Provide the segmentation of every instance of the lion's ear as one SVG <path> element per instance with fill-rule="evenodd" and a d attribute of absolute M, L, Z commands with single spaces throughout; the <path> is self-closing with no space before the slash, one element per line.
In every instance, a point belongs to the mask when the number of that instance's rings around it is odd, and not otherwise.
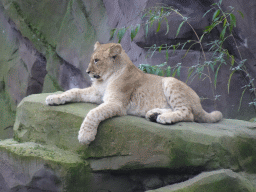
<path fill-rule="evenodd" d="M 94 46 L 94 52 L 101 44 L 97 41 Z"/>
<path fill-rule="evenodd" d="M 115 56 L 119 54 L 121 54 L 122 50 L 122 48 L 121 44 L 116 44 L 112 46 L 111 46 L 109 50 L 109 56 L 111 57 Z"/>

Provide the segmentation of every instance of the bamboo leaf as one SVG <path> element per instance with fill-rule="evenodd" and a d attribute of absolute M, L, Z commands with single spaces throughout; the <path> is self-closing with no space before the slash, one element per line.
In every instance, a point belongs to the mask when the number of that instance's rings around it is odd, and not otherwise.
<path fill-rule="evenodd" d="M 166 22 L 166 26 L 167 30 L 165 35 L 167 35 L 169 31 L 169 26 L 167 18 L 165 17 Z"/>
<path fill-rule="evenodd" d="M 212 63 L 210 64 L 209 65 L 213 72 L 214 72 L 214 65 Z"/>
<path fill-rule="evenodd" d="M 182 47 L 181 50 L 183 50 L 185 46 L 188 42 L 185 42 Z"/>
<path fill-rule="evenodd" d="M 193 72 L 194 70 L 193 66 L 192 68 L 191 66 L 188 71 L 188 73 L 186 82 L 187 84 L 187 82 L 189 79 L 189 78 Z"/>
<path fill-rule="evenodd" d="M 240 14 L 243 19 L 244 19 L 244 14 L 240 11 L 238 10 L 239 15 Z"/>
<path fill-rule="evenodd" d="M 172 45 L 173 49 L 173 53 L 175 53 L 176 47 L 176 45 Z"/>
<path fill-rule="evenodd" d="M 196 42 L 197 43 L 193 43 L 186 52 L 185 54 L 182 58 L 182 59 L 185 58 L 187 54 L 192 47 L 193 46 L 198 43 Z"/>
<path fill-rule="evenodd" d="M 214 86 L 216 90 L 217 79 L 218 73 L 221 66 L 221 64 L 220 64 L 217 69 L 215 73 Z"/>
<path fill-rule="evenodd" d="M 159 20 L 158 25 L 156 32 L 156 33 L 159 32 L 161 26 L 161 22 Z"/>
<path fill-rule="evenodd" d="M 223 26 L 224 28 L 226 26 L 227 20 L 228 19 L 224 19 Z"/>
<path fill-rule="evenodd" d="M 186 21 L 185 20 L 183 21 L 182 22 L 179 26 L 177 31 L 175 39 L 177 37 L 179 33 L 182 26 Z"/>
<path fill-rule="evenodd" d="M 168 49 L 166 49 L 166 63 L 168 61 L 169 57 Z"/>
<path fill-rule="evenodd" d="M 111 28 L 110 35 L 110 39 L 112 39 L 114 37 L 117 30 L 116 28 L 112 29 Z"/>
<path fill-rule="evenodd" d="M 161 53 L 162 48 L 162 44 L 159 48 L 159 53 Z"/>
<path fill-rule="evenodd" d="M 235 28 L 236 26 L 236 19 L 235 15 L 231 13 L 230 16 L 230 34 L 232 31 L 234 26 Z"/>
<path fill-rule="evenodd" d="M 127 29 L 124 27 L 122 28 L 118 31 L 117 37 L 118 35 L 118 43 L 120 43 Z"/>
<path fill-rule="evenodd" d="M 225 26 L 222 31 L 220 35 L 220 38 L 223 40 L 225 36 L 227 26 Z"/>
<path fill-rule="evenodd" d="M 217 18 L 220 13 L 220 12 L 219 8 L 218 11 L 217 9 L 213 15 L 212 21 L 213 21 Z"/>
<path fill-rule="evenodd" d="M 145 27 L 145 34 L 147 38 L 149 27 L 148 23 Z"/>
<path fill-rule="evenodd" d="M 244 94 L 248 87 L 246 87 L 243 91 L 240 99 L 238 111 L 240 110 L 241 105 L 243 97 Z"/>
<path fill-rule="evenodd" d="M 169 65 L 166 70 L 166 76 L 169 77 L 171 76 L 171 67 Z"/>
<path fill-rule="evenodd" d="M 140 24 L 138 24 L 136 28 L 131 30 L 131 41 L 133 41 L 133 40 L 137 34 L 140 28 Z"/>
<path fill-rule="evenodd" d="M 228 82 L 228 95 L 229 93 L 230 83 L 232 76 L 235 72 L 235 71 L 236 70 L 232 71 L 229 77 Z"/>
<path fill-rule="evenodd" d="M 231 66 L 233 66 L 235 61 L 234 57 L 235 56 L 231 55 Z"/>
<path fill-rule="evenodd" d="M 181 66 L 180 65 L 177 69 L 177 76 L 180 77 Z"/>
<path fill-rule="evenodd" d="M 175 77 L 176 74 L 178 69 L 175 69 L 174 73 L 173 71 L 172 77 Z"/>
<path fill-rule="evenodd" d="M 209 13 L 213 8 L 210 9 L 202 16 L 205 17 L 205 15 Z"/>

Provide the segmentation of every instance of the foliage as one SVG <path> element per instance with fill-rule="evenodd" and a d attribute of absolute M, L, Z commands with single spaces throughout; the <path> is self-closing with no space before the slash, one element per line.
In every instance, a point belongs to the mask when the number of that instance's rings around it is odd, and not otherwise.
<path fill-rule="evenodd" d="M 164 44 L 159 46 L 153 45 L 148 47 L 151 58 L 157 50 L 160 52 L 165 51 L 166 58 L 166 62 L 162 64 L 154 66 L 151 66 L 147 64 L 142 64 L 138 67 L 145 72 L 148 73 L 164 76 L 179 76 L 182 65 L 180 63 L 173 67 L 163 68 L 165 67 L 169 57 L 169 50 L 173 50 L 174 53 L 177 49 L 186 50 L 185 57 L 192 47 L 198 44 L 200 45 L 201 51 L 203 56 L 204 62 L 190 67 L 188 71 L 187 81 L 197 76 L 201 78 L 208 78 L 211 85 L 213 96 L 216 100 L 220 95 L 215 95 L 215 90 L 217 85 L 218 74 L 224 64 L 230 66 L 230 72 L 227 84 L 228 93 L 229 93 L 232 76 L 237 72 L 241 73 L 244 78 L 246 86 L 242 87 L 241 100 L 240 98 L 239 111 L 245 90 L 249 90 L 253 96 L 253 101 L 248 104 L 253 105 L 256 111 L 256 90 L 254 80 L 248 71 L 245 64 L 246 60 L 242 56 L 239 50 L 238 45 L 234 36 L 233 31 L 236 26 L 236 17 L 234 14 L 235 8 L 229 5 L 229 10 L 225 11 L 221 8 L 222 0 L 217 3 L 212 4 L 212 8 L 207 11 L 202 17 L 214 11 L 212 18 L 211 24 L 205 28 L 202 35 L 200 37 L 198 34 L 189 22 L 189 18 L 185 17 L 175 8 L 163 6 L 153 7 L 145 11 L 141 19 L 147 19 L 143 24 L 119 29 L 113 29 L 111 35 L 113 38 L 117 31 L 118 42 L 120 42 L 125 33 L 129 28 L 131 40 L 133 40 L 142 26 L 145 27 L 145 35 L 147 38 L 149 29 L 156 21 L 157 23 L 156 34 L 160 30 L 162 22 L 166 22 L 166 34 L 169 34 L 169 26 L 167 17 L 173 14 L 179 15 L 183 19 L 178 28 L 176 33 L 176 37 L 178 36 L 183 25 L 186 24 L 191 28 L 196 36 L 196 40 L 189 40 L 184 43 L 178 43 L 175 45 Z M 211 33 L 213 29 L 217 28 L 221 30 L 219 38 L 203 46 L 204 38 Z M 235 45 L 238 55 L 231 55 L 228 50 L 224 47 L 224 43 L 227 39 L 231 39 Z M 206 59 L 204 46 L 209 47 L 207 50 L 213 52 L 213 57 L 209 60 Z M 237 11 L 243 19 L 245 17 L 241 11 Z M 211 70 L 214 74 L 214 79 L 211 78 Z"/>

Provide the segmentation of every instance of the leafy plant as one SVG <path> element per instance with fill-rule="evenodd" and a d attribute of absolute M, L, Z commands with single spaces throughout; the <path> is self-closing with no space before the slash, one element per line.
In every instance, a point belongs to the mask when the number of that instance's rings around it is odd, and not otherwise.
<path fill-rule="evenodd" d="M 175 67 L 171 67 L 171 66 L 166 67 L 167 63 L 165 62 L 159 65 L 153 66 L 152 66 L 148 64 L 140 64 L 138 68 L 143 71 L 147 73 L 153 74 L 161 76 L 170 76 L 175 77 L 177 74 L 177 77 L 180 77 L 181 63 L 178 63 Z"/>
<path fill-rule="evenodd" d="M 241 73 L 244 77 L 246 85 L 243 88 L 240 99 L 239 110 L 242 102 L 243 96 L 246 90 L 249 90 L 253 96 L 253 101 L 248 104 L 254 106 L 256 112 L 256 91 L 254 81 L 245 64 L 247 59 L 243 59 L 237 43 L 233 33 L 233 31 L 236 26 L 236 18 L 234 14 L 235 10 L 233 7 L 229 6 L 229 10 L 225 11 L 221 8 L 222 0 L 217 3 L 212 4 L 212 8 L 207 11 L 203 16 L 204 17 L 208 14 L 214 12 L 212 18 L 211 24 L 205 28 L 202 35 L 200 37 L 198 34 L 189 22 L 189 18 L 183 16 L 178 10 L 171 7 L 157 6 L 159 7 L 153 7 L 143 13 L 142 19 L 146 19 L 143 24 L 126 28 L 124 27 L 120 29 L 113 29 L 112 33 L 112 37 L 114 37 L 117 31 L 118 42 L 120 42 L 126 31 L 130 28 L 131 35 L 131 40 L 133 40 L 142 26 L 145 27 L 145 36 L 148 37 L 148 32 L 155 22 L 157 23 L 156 33 L 160 31 L 162 22 L 166 22 L 166 34 L 169 34 L 169 26 L 167 17 L 173 14 L 179 15 L 183 20 L 177 28 L 176 37 L 178 36 L 183 25 L 186 24 L 190 27 L 196 36 L 196 40 L 191 40 L 173 45 L 164 44 L 159 46 L 153 45 L 147 49 L 151 58 L 157 50 L 160 52 L 165 51 L 166 58 L 166 62 L 162 64 L 154 66 L 151 66 L 147 64 L 142 64 L 138 67 L 145 72 L 163 76 L 180 76 L 181 64 L 177 65 L 174 67 L 165 67 L 169 57 L 169 51 L 173 49 L 173 53 L 178 49 L 186 49 L 186 52 L 183 57 L 184 58 L 191 49 L 194 46 L 199 44 L 200 46 L 204 62 L 198 64 L 189 68 L 188 69 L 187 81 L 196 77 L 194 76 L 198 76 L 201 78 L 208 78 L 210 82 L 213 96 L 215 100 L 220 96 L 215 94 L 215 90 L 217 86 L 217 81 L 219 72 L 222 66 L 226 65 L 230 66 L 230 72 L 227 84 L 228 93 L 229 93 L 232 76 L 237 72 Z M 211 33 L 213 29 L 217 28 L 221 30 L 219 38 L 207 44 L 208 50 L 209 51 L 213 52 L 212 58 L 209 60 L 206 59 L 203 43 L 205 37 Z M 232 39 L 235 45 L 238 56 L 232 55 L 224 46 L 224 42 L 228 39 Z M 244 17 L 243 12 L 237 11 L 243 19 Z M 214 80 L 211 76 L 211 70 L 214 75 Z"/>

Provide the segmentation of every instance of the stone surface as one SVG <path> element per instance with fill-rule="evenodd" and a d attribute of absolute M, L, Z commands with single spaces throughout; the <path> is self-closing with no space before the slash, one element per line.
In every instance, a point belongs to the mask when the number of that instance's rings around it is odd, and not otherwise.
<path fill-rule="evenodd" d="M 194 177 L 202 172 L 221 169 L 230 169 L 227 174 L 217 173 L 223 175 L 217 183 L 211 180 L 219 176 L 208 172 L 206 180 L 210 186 L 219 186 L 223 181 L 234 182 L 233 176 L 238 187 L 248 180 L 250 181 L 244 189 L 250 189 L 250 182 L 255 181 L 256 143 L 256 124 L 244 121 L 227 119 L 215 124 L 203 124 L 183 122 L 172 125 L 162 125 L 147 121 L 146 119 L 133 116 L 114 117 L 105 121 L 100 124 L 96 138 L 89 146 L 80 145 L 77 139 L 78 131 L 83 120 L 89 110 L 97 106 L 89 103 L 73 103 L 57 106 L 48 106 L 44 103 L 48 93 L 31 95 L 23 99 L 18 106 L 14 130 L 15 141 L 11 139 L 0 141 L 0 192 L 19 191 L 40 191 L 44 190 L 53 191 L 87 191 L 91 192 L 102 191 L 108 191 L 117 192 L 121 191 L 134 192 L 140 192 L 150 190 L 185 181 Z M 244 171 L 241 179 L 229 174 L 232 170 L 237 172 Z M 205 186 L 196 185 L 196 189 L 204 189 Z M 209 183 L 208 174 L 211 181 Z"/>
<path fill-rule="evenodd" d="M 0 191 L 10 192 L 13 191 L 50 191 L 52 192 L 73 190 L 76 191 L 82 191 L 81 184 L 82 183 L 86 182 L 86 177 L 88 177 L 88 164 L 80 158 L 77 154 L 59 149 L 55 147 L 51 146 L 42 145 L 30 142 L 24 143 L 19 143 L 10 139 L 6 140 L 0 142 L 0 183 L 2 183 Z M 76 183 L 78 187 L 75 187 Z"/>
<path fill-rule="evenodd" d="M 173 192 L 177 191 L 188 192 L 201 192 L 205 191 L 210 192 L 244 192 L 252 192 L 256 190 L 256 189 L 252 182 L 247 179 L 239 174 L 227 169 L 223 169 L 221 170 L 203 173 L 187 181 L 181 183 L 168 186 L 154 190 L 147 191 L 150 192 Z"/>
<path fill-rule="evenodd" d="M 48 94 L 40 94 L 26 97 L 19 105 L 17 109 L 17 115 L 14 130 L 15 139 L 24 142 L 35 142 L 54 145 L 66 150 L 82 152 L 83 157 L 89 161 L 91 169 L 95 171 L 120 170 L 138 169 L 155 168 L 164 168 L 175 169 L 194 168 L 200 170 L 208 170 L 224 168 L 230 168 L 234 170 L 243 170 L 256 172 L 255 166 L 256 156 L 256 124 L 238 120 L 231 120 L 227 119 L 215 124 L 204 124 L 183 122 L 172 125 L 163 125 L 150 122 L 143 118 L 130 116 L 117 117 L 106 120 L 100 124 L 96 138 L 88 147 L 80 145 L 77 139 L 78 132 L 83 119 L 89 111 L 98 105 L 86 103 L 71 103 L 66 105 L 54 106 L 46 106 L 45 99 Z"/>

